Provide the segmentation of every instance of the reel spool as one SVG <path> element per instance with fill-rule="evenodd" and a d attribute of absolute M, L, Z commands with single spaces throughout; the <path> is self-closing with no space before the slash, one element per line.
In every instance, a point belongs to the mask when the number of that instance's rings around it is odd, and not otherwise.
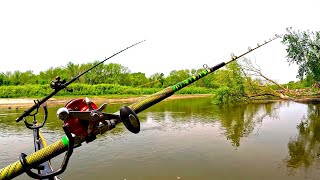
<path fill-rule="evenodd" d="M 67 129 L 70 132 L 81 139 L 85 139 L 86 142 L 90 142 L 94 140 L 97 136 L 92 132 L 97 128 L 104 126 L 108 126 L 107 130 L 113 129 L 118 123 L 123 122 L 126 128 L 131 132 L 136 134 L 140 132 L 140 123 L 139 119 L 134 111 L 130 107 L 126 106 L 121 107 L 120 111 L 120 115 L 103 113 L 102 111 L 108 106 L 105 104 L 98 108 L 97 105 L 92 102 L 87 98 L 83 99 L 76 99 L 72 100 L 65 105 L 65 107 L 60 108 L 57 112 L 58 118 L 63 121 L 63 124 Z"/>

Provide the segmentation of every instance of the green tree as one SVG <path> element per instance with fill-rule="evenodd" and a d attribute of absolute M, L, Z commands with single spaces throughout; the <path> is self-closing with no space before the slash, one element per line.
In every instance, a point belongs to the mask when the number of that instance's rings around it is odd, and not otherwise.
<path fill-rule="evenodd" d="M 9 72 L 5 73 L 0 73 L 0 86 L 5 85 L 10 85 L 10 80 L 8 76 Z"/>
<path fill-rule="evenodd" d="M 70 79 L 74 77 L 75 77 L 81 73 L 80 68 L 81 67 L 77 64 L 75 64 L 71 62 L 69 62 L 66 67 L 66 68 L 63 69 L 59 68 L 55 68 L 56 72 L 58 72 L 62 75 L 59 76 L 63 76 L 63 74 L 65 74 L 69 76 L 64 78 Z"/>
<path fill-rule="evenodd" d="M 174 70 L 170 72 L 169 76 L 165 78 L 165 86 L 169 86 L 180 82 L 190 77 L 191 75 L 191 74 L 190 70 L 186 69 L 182 70 Z"/>
<path fill-rule="evenodd" d="M 148 83 L 149 81 L 147 77 L 146 78 L 145 73 L 137 72 L 138 73 L 133 73 L 131 74 L 132 78 L 132 82 L 131 86 L 135 87 L 144 85 Z"/>
<path fill-rule="evenodd" d="M 80 81 L 89 84 L 100 84 L 104 83 L 111 84 L 116 84 L 127 85 L 128 81 L 128 77 L 127 76 L 130 71 L 128 68 L 119 64 L 114 63 L 110 63 L 108 64 L 103 64 L 96 67 L 86 74 L 85 73 L 84 77 L 80 78 Z M 83 64 L 79 67 L 78 74 L 90 68 L 100 62 L 96 61 L 92 63 Z M 124 82 L 122 81 L 125 77 L 126 80 Z"/>
<path fill-rule="evenodd" d="M 215 88 L 218 88 L 215 85 L 215 74 L 213 71 L 213 73 L 195 82 L 193 85 L 197 87 Z M 192 69 L 191 72 L 192 75 L 198 74 L 199 73 L 205 69 L 202 68 L 197 70 L 196 69 Z"/>
<path fill-rule="evenodd" d="M 149 78 L 149 82 L 150 81 L 149 87 L 163 87 L 164 81 L 165 83 L 164 74 L 162 73 L 154 73 L 156 74 L 152 74 Z"/>
<path fill-rule="evenodd" d="M 291 29 L 293 28 L 288 28 L 287 31 L 288 33 L 283 36 L 282 43 L 287 46 L 286 52 L 287 50 L 287 61 L 290 63 L 294 63 L 298 65 L 298 73 L 297 77 L 302 79 L 306 76 L 310 75 L 314 81 L 320 81 L 320 32 L 300 31 L 295 31 Z"/>
<path fill-rule="evenodd" d="M 103 81 L 99 81 L 102 83 L 115 84 L 121 84 L 121 82 L 123 78 L 125 75 L 126 74 L 130 72 L 128 68 L 120 64 L 114 63 L 110 63 L 103 66 L 103 70 L 101 71 L 102 75 L 102 77 L 100 77 L 105 79 L 106 80 L 100 79 Z"/>
<path fill-rule="evenodd" d="M 228 65 L 227 64 L 227 69 L 218 71 L 216 73 L 216 80 L 220 85 L 220 87 L 216 90 L 215 95 L 213 100 L 215 104 L 226 104 L 241 101 L 243 101 L 246 96 L 245 89 L 245 81 L 246 83 L 244 76 L 241 71 L 240 67 L 238 63 L 235 62 Z"/>
<path fill-rule="evenodd" d="M 14 71 L 12 75 L 11 73 L 10 80 L 13 86 L 14 85 L 19 85 L 20 84 L 20 80 L 21 72 L 17 70 L 18 71 Z"/>
<path fill-rule="evenodd" d="M 19 81 L 19 85 L 32 84 L 36 84 L 37 80 L 36 74 L 35 76 L 31 70 L 24 72 L 21 72 L 20 74 Z"/>

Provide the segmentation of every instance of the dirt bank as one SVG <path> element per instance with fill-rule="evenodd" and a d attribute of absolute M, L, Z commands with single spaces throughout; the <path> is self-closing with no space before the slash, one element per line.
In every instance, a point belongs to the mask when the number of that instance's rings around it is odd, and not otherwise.
<path fill-rule="evenodd" d="M 28 107 L 34 104 L 33 99 L 29 98 L 21 98 L 17 99 L 13 98 L 6 99 L 8 98 L 0 98 L 0 108 L 11 108 Z M 108 103 L 108 104 L 125 103 L 132 103 L 136 101 L 145 97 L 144 95 L 143 97 L 139 97 L 119 98 L 112 98 L 92 97 L 94 98 L 89 97 L 91 101 L 92 101 L 97 104 Z M 76 99 L 73 97 L 65 97 L 61 98 L 57 97 L 59 98 L 52 98 L 47 101 L 47 105 L 50 106 L 60 105 L 64 105 L 68 102 L 73 99 Z M 193 94 L 191 95 L 174 95 L 165 100 L 179 99 L 186 98 L 208 97 L 213 96 L 209 94 Z M 78 97 L 81 98 L 83 97 Z"/>

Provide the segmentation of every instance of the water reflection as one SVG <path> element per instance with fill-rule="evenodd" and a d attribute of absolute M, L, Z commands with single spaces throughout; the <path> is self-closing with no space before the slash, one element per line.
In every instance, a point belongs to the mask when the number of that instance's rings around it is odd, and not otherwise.
<path fill-rule="evenodd" d="M 217 107 L 215 115 L 217 119 L 219 119 L 221 126 L 225 131 L 224 135 L 230 140 L 233 146 L 238 147 L 240 146 L 241 139 L 246 137 L 251 134 L 257 125 L 261 125 L 262 121 L 267 117 L 274 117 L 277 115 L 276 111 L 279 107 L 279 103 L 264 103 L 262 104 L 246 104 L 238 105 L 230 107 Z"/>
<path fill-rule="evenodd" d="M 196 99 L 182 99 L 162 102 L 139 114 L 138 115 L 141 121 L 141 131 L 138 135 L 130 133 L 122 126 L 118 126 L 115 130 L 98 137 L 98 139 L 88 145 L 84 143 L 82 147 L 75 149 L 75 153 L 67 170 L 62 176 L 63 179 L 174 179 L 178 177 L 185 179 L 303 179 L 305 175 L 300 173 L 287 177 L 287 167 L 294 169 L 301 167 L 319 167 L 317 158 L 320 153 L 319 138 L 319 108 L 312 105 L 308 106 L 302 104 L 282 102 L 268 102 L 252 104 L 243 104 L 222 107 L 213 105 L 209 98 L 198 98 Z M 23 110 L 0 110 L 0 163 L 2 167 L 17 160 L 17 155 L 22 152 L 31 153 L 33 144 L 32 133 L 24 127 L 23 123 L 18 123 L 14 121 Z M 58 120 L 55 114 L 59 107 L 49 107 L 48 123 L 43 130 L 50 133 L 45 133 L 45 138 L 51 143 L 60 138 L 63 134 L 61 127 L 62 122 Z M 122 104 L 108 106 L 105 112 L 117 112 Z M 60 165 L 60 159 L 55 157 L 52 161 Z M 317 172 L 313 172 L 314 177 L 319 177 Z M 42 111 L 38 118 L 43 117 Z M 17 147 L 9 144 L 19 144 Z M 26 179 L 26 176 L 21 176 L 21 179 Z M 302 115 L 307 116 L 301 120 Z M 284 162 L 284 157 L 288 157 Z"/>
<path fill-rule="evenodd" d="M 146 120 L 142 127 L 142 131 L 151 129 L 166 130 L 172 130 L 185 129 L 198 123 L 205 125 L 213 125 L 219 124 L 219 125 L 223 131 L 223 135 L 229 140 L 234 147 L 239 147 L 242 138 L 244 138 L 251 134 L 257 125 L 261 125 L 262 121 L 266 118 L 277 118 L 277 110 L 281 106 L 280 102 L 267 102 L 256 104 L 241 104 L 230 106 L 219 106 L 203 103 L 207 100 L 195 99 L 197 100 L 186 100 L 186 103 L 183 103 L 184 100 L 173 102 L 167 102 L 160 106 L 157 106 L 140 115 L 141 119 L 146 119 Z"/>
<path fill-rule="evenodd" d="M 297 136 L 291 138 L 288 144 L 288 158 L 285 160 L 290 171 L 297 169 L 302 168 L 306 170 L 314 164 L 316 163 L 320 163 L 319 157 L 320 157 L 320 105 L 308 105 L 308 111 L 307 116 L 303 117 L 298 125 L 297 124 L 298 134 Z"/>
<path fill-rule="evenodd" d="M 280 102 L 269 102 L 250 104 L 241 104 L 230 106 L 217 106 L 213 104 L 205 98 L 198 98 L 196 99 L 185 99 L 173 101 L 165 101 L 152 107 L 138 115 L 142 124 L 141 131 L 153 130 L 168 131 L 184 130 L 192 127 L 199 123 L 203 125 L 209 125 L 213 126 L 219 124 L 225 137 L 229 140 L 234 147 L 239 147 L 240 145 L 241 139 L 245 138 L 252 133 L 256 126 L 261 125 L 263 119 L 267 117 L 269 118 L 278 116 L 276 110 L 280 107 Z M 12 111 L 2 109 L 0 112 L 0 120 L 1 134 L 30 133 L 24 126 L 23 122 L 17 123 L 13 120 L 23 112 L 23 110 L 19 110 Z M 48 120 L 43 129 L 47 132 L 56 132 L 63 133 L 61 128 L 62 122 L 56 118 L 56 111 L 61 107 L 48 107 Z M 126 131 L 125 127 L 121 124 L 111 131 L 112 134 L 120 134 Z M 107 112 L 117 112 L 121 106 L 120 104 L 107 106 Z M 40 110 L 37 117 L 41 123 L 43 116 L 43 111 Z M 28 121 L 32 122 L 32 116 Z"/>

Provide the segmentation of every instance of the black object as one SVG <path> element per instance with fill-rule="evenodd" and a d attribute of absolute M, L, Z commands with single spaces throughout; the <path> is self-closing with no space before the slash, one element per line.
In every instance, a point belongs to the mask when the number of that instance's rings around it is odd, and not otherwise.
<path fill-rule="evenodd" d="M 66 170 L 68 163 L 69 160 L 73 152 L 74 146 L 74 142 L 75 140 L 71 133 L 67 130 L 65 126 L 63 126 L 63 130 L 64 130 L 69 141 L 68 148 L 61 166 L 58 170 L 52 171 L 51 173 L 45 174 L 37 174 L 31 171 L 32 168 L 35 168 L 27 164 L 26 159 L 27 154 L 21 153 L 19 159 L 26 174 L 32 178 L 37 179 L 49 179 L 62 173 Z M 40 168 L 42 168 L 41 165 Z M 38 168 L 39 170 L 39 167 Z"/>
<path fill-rule="evenodd" d="M 65 79 L 61 81 L 60 78 L 61 80 L 60 76 L 58 76 L 54 79 L 56 80 L 54 80 L 50 83 L 50 87 L 55 90 L 56 90 L 64 88 L 64 83 L 65 85 L 66 81 Z"/>
<path fill-rule="evenodd" d="M 139 119 L 136 114 L 132 109 L 127 106 L 124 106 L 120 108 L 120 117 L 123 123 L 129 131 L 136 134 L 140 132 L 140 123 Z"/>
<path fill-rule="evenodd" d="M 33 124 L 28 123 L 26 119 L 26 117 L 23 117 L 24 122 L 26 127 L 29 129 L 33 129 L 33 130 L 42 128 L 46 122 L 47 120 L 48 115 L 48 111 L 46 106 L 43 106 L 44 112 L 45 113 L 44 116 L 44 121 L 39 125 L 35 125 L 37 124 L 36 117 L 36 116 L 38 113 L 39 107 L 40 109 L 39 101 L 37 101 L 35 100 L 34 102 L 37 108 L 36 107 L 36 112 L 32 114 L 29 114 L 29 116 L 33 116 Z"/>

